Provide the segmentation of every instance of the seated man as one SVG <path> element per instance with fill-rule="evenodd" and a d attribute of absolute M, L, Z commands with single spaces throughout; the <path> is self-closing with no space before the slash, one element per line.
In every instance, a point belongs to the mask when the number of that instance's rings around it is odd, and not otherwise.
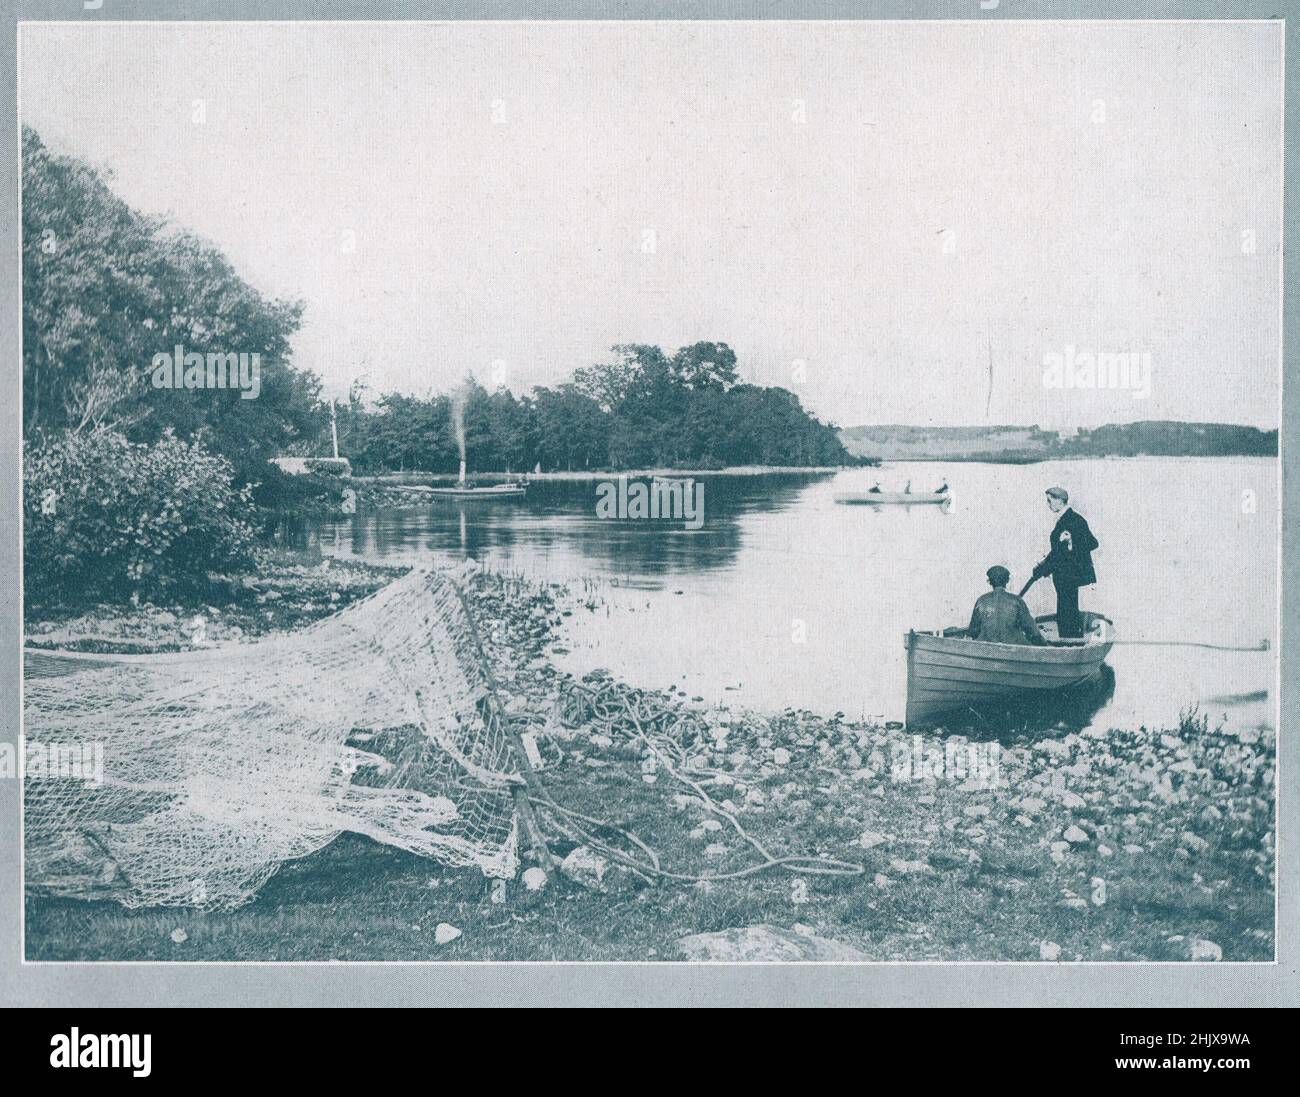
<path fill-rule="evenodd" d="M 1046 643 L 1023 599 L 1005 589 L 1010 579 L 1010 572 L 1004 566 L 996 565 L 987 570 L 987 578 L 993 590 L 977 598 L 968 630 L 970 638 L 988 642 L 1027 645 L 1041 645 Z"/>

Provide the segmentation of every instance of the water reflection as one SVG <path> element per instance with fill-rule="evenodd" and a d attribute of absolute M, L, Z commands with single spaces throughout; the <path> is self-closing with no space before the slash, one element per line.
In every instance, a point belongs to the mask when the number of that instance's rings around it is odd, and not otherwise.
<path fill-rule="evenodd" d="M 451 557 L 469 557 L 486 564 L 512 565 L 526 554 L 530 564 L 550 558 L 559 566 L 578 546 L 582 573 L 624 578 L 622 586 L 631 586 L 628 577 L 637 576 L 652 589 L 660 589 L 668 575 L 723 570 L 734 565 L 742 545 L 741 519 L 757 511 L 777 514 L 792 506 L 809 483 L 826 478 L 826 473 L 764 477 L 702 477 L 704 524 L 699 530 L 686 529 L 682 521 L 597 518 L 595 482 L 536 481 L 523 499 L 473 500 L 440 500 L 415 509 L 386 508 L 359 512 L 355 517 L 326 520 L 285 519 L 279 536 L 295 547 L 315 547 L 323 537 L 332 554 L 407 563 L 431 563 Z M 577 578 L 578 574 L 550 574 L 551 578 Z"/>
<path fill-rule="evenodd" d="M 1063 734 L 1081 731 L 1091 725 L 1098 713 L 1110 703 L 1115 693 L 1116 681 L 1115 670 L 1105 662 L 1094 679 L 1071 688 L 1041 695 L 1006 699 L 990 705 L 972 706 L 963 711 L 950 714 L 941 723 L 946 731 L 966 733 L 974 739 L 991 739 L 1010 745 L 1020 741 L 1039 738 L 1045 729 L 1052 729 Z"/>
<path fill-rule="evenodd" d="M 595 482 L 536 482 L 523 500 L 441 500 L 413 510 L 383 510 L 285 529 L 286 540 L 302 545 L 316 537 L 322 552 L 389 563 L 429 564 L 473 557 L 489 568 L 572 585 L 585 603 L 562 625 L 562 665 L 578 674 L 602 666 L 639 686 L 680 689 L 709 703 L 775 711 L 791 707 L 880 721 L 901 720 L 906 698 L 905 635 L 965 623 L 991 564 L 1007 566 L 1018 589 L 1044 551 L 1053 519 L 1043 502 L 1043 486 L 1062 482 L 1102 543 L 1096 559 L 1099 582 L 1085 591 L 1082 606 L 1113 617 L 1120 641 L 1107 658 L 1113 673 L 1094 696 L 1071 696 L 1036 723 L 1175 726 L 1181 713 L 1198 705 L 1211 721 L 1246 727 L 1275 723 L 1276 652 L 1218 651 L 1161 644 L 1209 638 L 1231 646 L 1277 638 L 1277 507 L 1241 510 L 1241 492 L 1248 487 L 1261 501 L 1276 497 L 1277 465 L 1269 459 L 1152 459 L 1054 462 L 1027 466 L 931 464 L 884 470 L 894 483 L 949 483 L 952 501 L 945 506 L 837 505 L 836 493 L 867 490 L 877 474 L 872 469 L 813 476 L 704 476 L 704 527 L 689 532 L 682 522 L 599 519 Z M 1016 735 L 1018 713 L 973 715 L 969 723 L 995 735 Z M 1026 597 L 1035 615 L 1054 611 L 1051 584 L 1039 583 Z"/>

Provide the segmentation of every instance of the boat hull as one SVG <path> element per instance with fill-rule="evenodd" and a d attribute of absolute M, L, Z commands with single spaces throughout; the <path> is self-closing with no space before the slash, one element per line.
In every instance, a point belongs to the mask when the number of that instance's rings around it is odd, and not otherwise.
<path fill-rule="evenodd" d="M 395 489 L 425 496 L 461 499 L 491 499 L 524 497 L 527 490 L 526 485 L 502 485 L 483 488 L 429 487 L 417 485 L 393 485 Z"/>
<path fill-rule="evenodd" d="M 950 498 L 949 493 L 927 493 L 845 492 L 834 495 L 835 502 L 847 505 L 902 505 L 939 504 L 947 502 Z"/>
<path fill-rule="evenodd" d="M 520 487 L 498 487 L 478 489 L 432 488 L 430 494 L 437 497 L 464 499 L 481 499 L 512 498 L 523 497 L 526 493 L 526 488 Z"/>
<path fill-rule="evenodd" d="M 1096 679 L 1115 639 L 1111 621 L 1098 614 L 1084 614 L 1086 636 L 1082 642 L 1055 640 L 1055 617 L 1040 617 L 1037 622 L 1051 641 L 1045 646 L 988 643 L 967 638 L 963 630 L 951 629 L 942 635 L 916 632 L 907 633 L 907 699 L 905 719 L 909 727 L 927 726 L 952 715 L 1001 702 L 1046 696 Z"/>

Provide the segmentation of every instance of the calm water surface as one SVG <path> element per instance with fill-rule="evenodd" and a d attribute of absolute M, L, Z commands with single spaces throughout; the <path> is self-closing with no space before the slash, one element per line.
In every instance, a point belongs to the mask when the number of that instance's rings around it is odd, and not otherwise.
<path fill-rule="evenodd" d="M 388 563 L 437 563 L 471 556 L 488 568 L 565 582 L 597 604 L 566 619 L 561 660 L 578 673 L 603 666 L 638 686 L 681 688 L 710 702 L 776 711 L 790 706 L 860 718 L 900 720 L 905 702 L 905 631 L 964 624 L 992 563 L 1007 565 L 1017 590 L 1044 552 L 1052 522 L 1042 491 L 1062 483 L 1102 544 L 1095 558 L 1099 583 L 1081 592 L 1081 605 L 1112 616 L 1120 639 L 1252 645 L 1268 638 L 1273 651 L 1233 653 L 1186 647 L 1116 645 L 1108 659 L 1115 681 L 1084 718 L 1108 725 L 1168 724 L 1192 706 L 1239 727 L 1275 724 L 1278 534 L 1276 462 L 1268 459 L 1143 458 L 1060 462 L 1023 466 L 910 462 L 825 475 L 704 476 L 704 527 L 686 531 L 680 522 L 597 519 L 592 482 L 537 482 L 523 501 L 438 502 L 417 510 L 378 510 L 295 530 L 298 544 L 317 544 L 325 554 Z M 953 502 L 945 507 L 853 507 L 835 504 L 834 493 L 881 484 L 898 491 L 909 478 L 915 491 L 949 483 Z M 1055 610 L 1049 579 L 1026 596 L 1035 614 Z"/>

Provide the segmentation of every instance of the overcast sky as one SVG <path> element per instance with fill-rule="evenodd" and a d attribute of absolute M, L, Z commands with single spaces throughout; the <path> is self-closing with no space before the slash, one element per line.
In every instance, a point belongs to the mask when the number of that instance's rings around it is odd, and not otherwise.
<path fill-rule="evenodd" d="M 215 242 L 259 289 L 307 303 L 295 356 L 340 395 L 360 375 L 377 390 L 444 391 L 469 370 L 486 384 L 501 376 L 518 392 L 604 358 L 613 343 L 729 342 L 748 380 L 790 386 L 814 412 L 845 426 L 863 423 L 1038 423 L 1052 429 L 1153 417 L 1278 425 L 1281 24 L 1001 24 L 792 23 L 44 25 L 21 30 L 21 115 L 53 148 L 113 169 L 115 190 L 139 210 L 164 214 Z M 1044 354 L 1078 351 L 1150 353 L 1151 395 L 1044 388 Z"/>

